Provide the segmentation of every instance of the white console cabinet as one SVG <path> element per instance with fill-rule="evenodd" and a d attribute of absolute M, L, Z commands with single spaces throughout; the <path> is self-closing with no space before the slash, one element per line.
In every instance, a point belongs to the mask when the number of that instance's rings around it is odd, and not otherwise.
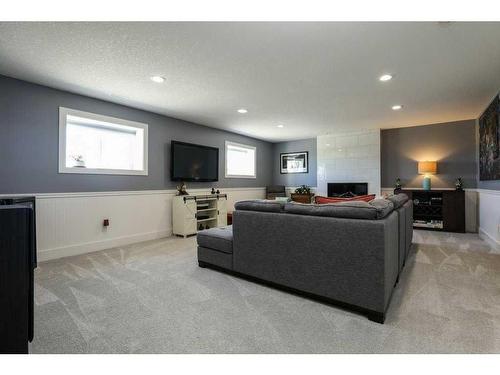
<path fill-rule="evenodd" d="M 193 195 L 175 196 L 173 200 L 172 218 L 173 226 L 173 234 L 185 237 L 189 235 L 195 234 L 199 231 L 215 227 L 219 227 L 227 225 L 227 194 L 211 194 L 209 195 Z"/>

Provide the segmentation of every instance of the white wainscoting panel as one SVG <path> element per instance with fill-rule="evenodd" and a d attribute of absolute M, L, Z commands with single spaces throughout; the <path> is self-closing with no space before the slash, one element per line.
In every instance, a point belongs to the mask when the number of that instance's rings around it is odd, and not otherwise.
<path fill-rule="evenodd" d="M 228 212 L 232 212 L 234 209 L 234 203 L 241 200 L 252 199 L 265 199 L 265 195 L 266 189 L 264 188 L 234 188 L 232 189 L 222 189 L 222 193 L 227 193 L 228 197 Z"/>
<path fill-rule="evenodd" d="M 161 190 L 155 191 L 108 192 L 46 194 L 34 194 L 37 199 L 37 225 L 38 259 L 42 261 L 91 252 L 142 241 L 170 236 L 172 232 L 172 198 L 175 194 L 175 190 Z M 236 188 L 220 189 L 228 195 L 228 211 L 233 211 L 235 201 L 247 199 L 262 199 L 265 195 L 265 188 Z M 189 189 L 191 194 L 209 194 L 209 189 Z M 103 219 L 109 219 L 110 227 L 103 228 Z"/>
<path fill-rule="evenodd" d="M 478 189 L 479 211 L 479 235 L 486 241 L 490 243 L 496 250 L 500 251 L 500 191 L 490 190 Z"/>
<path fill-rule="evenodd" d="M 38 256 L 41 261 L 96 251 L 146 240 L 170 236 L 172 231 L 172 222 L 171 201 L 175 194 L 174 190 L 155 191 L 107 192 L 44 194 L 34 194 L 37 198 L 37 224 Z M 500 250 L 500 191 L 470 189 L 466 191 L 466 223 L 467 231 L 474 232 L 477 227 L 477 212 L 479 212 L 479 234 Z M 265 197 L 265 188 L 233 188 L 220 190 L 228 195 L 228 210 L 233 211 L 235 201 L 247 199 L 261 199 Z M 210 193 L 208 189 L 189 189 L 192 194 Z M 105 230 L 101 224 L 104 218 L 110 219 L 110 226 Z M 383 188 L 381 193 L 392 192 L 392 188 Z M 288 187 L 287 192 L 293 191 L 294 187 Z"/>

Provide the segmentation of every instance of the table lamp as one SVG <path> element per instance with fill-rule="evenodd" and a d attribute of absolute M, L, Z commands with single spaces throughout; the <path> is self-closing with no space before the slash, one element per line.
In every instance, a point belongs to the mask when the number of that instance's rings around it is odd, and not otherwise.
<path fill-rule="evenodd" d="M 431 180 L 430 175 L 432 174 L 436 174 L 437 170 L 437 162 L 435 161 L 421 161 L 423 162 L 418 162 L 418 174 L 424 174 L 423 185 L 423 189 L 426 190 L 431 190 Z"/>

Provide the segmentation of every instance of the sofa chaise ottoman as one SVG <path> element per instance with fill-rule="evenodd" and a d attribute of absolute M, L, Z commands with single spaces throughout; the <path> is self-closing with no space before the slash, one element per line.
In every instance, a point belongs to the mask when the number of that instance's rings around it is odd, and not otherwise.
<path fill-rule="evenodd" d="M 197 236 L 198 248 L 198 257 L 199 265 L 202 266 L 206 263 L 226 269 L 232 269 L 233 237 L 232 226 L 226 226 L 224 227 L 207 229 L 199 232 Z"/>

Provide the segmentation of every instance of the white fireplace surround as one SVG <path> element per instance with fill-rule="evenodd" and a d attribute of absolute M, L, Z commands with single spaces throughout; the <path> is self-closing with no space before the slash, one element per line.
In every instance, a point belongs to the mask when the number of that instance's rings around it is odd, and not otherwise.
<path fill-rule="evenodd" d="M 381 173 L 380 150 L 380 130 L 365 130 L 367 131 L 346 132 L 317 136 L 317 195 L 327 195 L 327 184 L 334 182 L 368 182 L 368 194 L 381 195 Z"/>

